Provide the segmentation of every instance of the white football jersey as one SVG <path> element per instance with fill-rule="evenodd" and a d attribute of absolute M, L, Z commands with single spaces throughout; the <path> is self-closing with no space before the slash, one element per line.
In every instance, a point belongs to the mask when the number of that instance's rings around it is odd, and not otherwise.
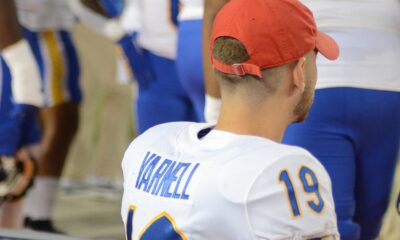
<path fill-rule="evenodd" d="M 203 18 L 204 10 L 204 1 L 202 0 L 181 0 L 182 7 L 180 12 L 179 15 L 179 20 L 194 20 L 201 19 Z"/>
<path fill-rule="evenodd" d="M 32 31 L 55 30 L 69 30 L 75 21 L 74 17 L 70 10 L 68 6 L 68 0 L 16 0 L 19 21 L 23 26 Z"/>
<path fill-rule="evenodd" d="M 139 45 L 157 55 L 174 60 L 176 56 L 177 34 L 177 28 L 174 16 L 173 9 L 178 10 L 177 5 L 174 9 L 173 4 L 179 2 L 171 0 L 166 1 L 154 0 L 128 0 L 120 21 L 124 29 L 133 30 L 139 32 L 138 41 Z"/>
<path fill-rule="evenodd" d="M 280 144 L 261 137 L 240 135 L 218 130 L 210 130 L 209 125 L 201 123 L 178 122 L 160 125 L 152 128 L 134 140 L 127 150 L 122 163 L 124 179 L 124 191 L 121 212 L 128 240 L 135 239 L 156 239 L 160 240 L 175 239 L 207 240 L 214 239 L 308 239 L 327 237 L 326 239 L 339 239 L 329 176 L 321 164 L 306 150 L 296 147 Z"/>
<path fill-rule="evenodd" d="M 340 57 L 335 61 L 330 61 L 322 57 L 317 59 L 318 71 L 318 75 L 317 88 L 344 87 L 353 87 L 379 90 L 400 91 L 400 69 L 398 66 L 398 60 L 400 57 L 400 0 L 348 0 L 344 1 L 332 0 L 301 0 L 313 13 L 319 30 L 327 33 L 337 41 L 340 48 Z"/>

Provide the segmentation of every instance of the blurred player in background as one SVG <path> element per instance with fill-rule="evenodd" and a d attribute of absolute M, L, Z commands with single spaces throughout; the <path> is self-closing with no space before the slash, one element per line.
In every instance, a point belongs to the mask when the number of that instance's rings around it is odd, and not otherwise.
<path fill-rule="evenodd" d="M 37 108 L 43 106 L 43 100 L 39 71 L 29 44 L 23 37 L 18 21 L 14 0 L 2 0 L 0 4 L 0 107 L 0 228 L 18 228 L 22 227 L 22 203 L 21 199 L 31 182 L 35 170 L 33 165 L 31 153 L 27 149 L 28 146 L 39 142 L 40 135 L 37 120 Z M 28 174 L 22 177 L 23 173 Z M 30 162 L 27 166 L 25 162 Z M 19 163 L 22 168 L 18 168 Z"/>
<path fill-rule="evenodd" d="M 346 1 L 324 0 L 315 1 L 305 0 L 303 2 L 313 11 L 319 28 L 333 36 L 341 48 L 341 57 L 334 63 L 326 61 L 322 58 L 318 60 L 319 76 L 315 100 L 308 119 L 303 124 L 289 126 L 283 142 L 304 147 L 317 157 L 326 168 L 331 177 L 341 239 L 375 239 L 378 235 L 384 214 L 388 204 L 400 141 L 400 70 L 398 62 L 400 58 L 400 0 L 384 0 Z"/>
<path fill-rule="evenodd" d="M 135 0 L 125 1 L 125 6 L 122 12 L 117 11 L 115 4 L 120 1 L 97 1 L 100 5 L 94 6 L 94 1 L 82 0 L 83 5 L 77 0 L 72 0 L 72 8 L 82 22 L 88 25 L 99 33 L 104 35 L 120 46 L 128 65 L 132 71 L 138 84 L 138 97 L 136 101 L 136 109 L 137 129 L 140 134 L 151 127 L 161 123 L 176 121 L 196 121 L 197 118 L 190 99 L 184 90 L 177 76 L 175 60 L 176 56 L 177 18 L 179 9 L 178 0 L 165 1 L 155 0 Z M 104 18 L 101 13 L 111 18 Z M 95 10 L 98 14 L 90 10 Z"/>
<path fill-rule="evenodd" d="M 316 57 L 317 51 L 333 61 L 340 53 L 334 40 L 318 31 L 310 11 L 297 0 L 233 0 L 221 10 L 215 21 L 211 43 L 213 65 L 220 82 L 223 101 L 221 115 L 215 128 L 209 124 L 184 122 L 163 124 L 149 130 L 134 140 L 126 152 L 122 164 L 124 176 L 124 192 L 121 211 L 127 239 L 339 239 L 329 177 L 320 163 L 304 149 L 280 144 L 286 127 L 292 122 L 304 120 L 311 105 L 316 81 Z"/>
<path fill-rule="evenodd" d="M 176 63 L 179 77 L 185 90 L 189 96 L 199 121 L 205 121 L 204 114 L 204 107 L 205 103 L 211 100 L 205 95 L 203 71 L 202 56 L 202 39 L 201 35 L 202 31 L 203 5 L 203 0 L 181 0 L 182 7 L 178 18 L 179 22 L 178 35 L 177 58 Z"/>
<path fill-rule="evenodd" d="M 204 4 L 204 0 L 181 0 L 182 8 L 179 15 L 179 27 L 177 57 L 177 63 L 178 73 L 183 86 L 188 93 L 196 110 L 197 115 L 203 117 L 200 119 L 211 123 L 215 123 L 219 115 L 219 110 L 221 105 L 219 91 L 210 91 L 215 88 L 220 89 L 212 82 L 216 82 L 211 71 L 202 71 L 209 68 L 208 48 L 206 44 L 202 45 L 202 40 L 208 44 L 207 38 L 202 39 L 202 34 L 204 7 L 205 3 L 207 10 L 206 25 L 211 26 L 209 19 L 211 15 L 215 16 L 217 10 L 229 0 L 224 0 L 206 1 Z M 209 34 L 210 29 L 205 29 L 205 36 Z M 210 86 L 206 95 L 205 93 L 205 86 Z M 206 68 L 203 67 L 203 58 L 206 63 Z M 205 83 L 204 75 L 206 75 L 208 80 Z"/>
<path fill-rule="evenodd" d="M 213 123 L 217 122 L 220 112 L 221 102 L 220 98 L 221 98 L 219 86 L 218 82 L 214 75 L 212 66 L 210 61 L 211 57 L 209 53 L 209 45 L 212 27 L 214 19 L 218 12 L 229 0 L 204 0 L 204 14 L 203 18 L 202 41 L 203 68 L 204 76 L 204 82 L 206 93 L 206 102 L 204 111 L 204 115 L 207 122 Z"/>
<path fill-rule="evenodd" d="M 70 145 L 78 127 L 78 108 L 81 97 L 79 85 L 80 70 L 76 51 L 72 40 L 69 31 L 75 20 L 69 9 L 66 0 L 16 0 L 19 21 L 22 26 L 23 35 L 28 42 L 32 50 L 40 71 L 42 83 L 42 88 L 45 98 L 45 107 L 40 110 L 40 118 L 42 133 L 40 145 L 40 152 L 38 157 L 39 165 L 38 177 L 32 190 L 28 196 L 24 213 L 27 217 L 25 223 L 28 228 L 44 231 L 57 232 L 52 225 L 51 218 L 59 180 Z"/>

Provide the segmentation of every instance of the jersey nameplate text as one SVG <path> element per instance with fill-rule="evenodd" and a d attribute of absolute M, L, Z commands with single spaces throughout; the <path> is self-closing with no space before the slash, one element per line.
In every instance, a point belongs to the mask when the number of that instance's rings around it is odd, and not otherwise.
<path fill-rule="evenodd" d="M 155 153 L 147 152 L 145 158 L 144 158 L 140 167 L 135 186 L 136 189 L 149 193 L 153 195 L 165 198 L 169 198 L 187 200 L 189 199 L 190 195 L 187 191 L 193 176 L 200 165 L 199 163 L 181 162 L 176 161 L 165 158 Z"/>

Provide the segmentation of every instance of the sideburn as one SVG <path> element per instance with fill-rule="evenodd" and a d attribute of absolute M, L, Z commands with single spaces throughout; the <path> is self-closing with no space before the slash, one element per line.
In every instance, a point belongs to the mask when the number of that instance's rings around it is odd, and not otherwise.
<path fill-rule="evenodd" d="M 311 88 L 311 84 L 310 81 L 307 81 L 304 92 L 303 93 L 299 101 L 293 111 L 294 115 L 296 116 L 296 120 L 294 122 L 298 123 L 303 122 L 306 118 L 312 105 L 314 98 L 314 92 Z"/>

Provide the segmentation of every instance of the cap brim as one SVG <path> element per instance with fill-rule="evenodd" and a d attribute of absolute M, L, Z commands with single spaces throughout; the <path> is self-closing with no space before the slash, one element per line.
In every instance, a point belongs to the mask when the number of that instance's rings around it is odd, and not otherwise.
<path fill-rule="evenodd" d="M 325 57 L 330 60 L 336 60 L 339 56 L 339 47 L 336 41 L 332 38 L 326 34 L 318 31 L 317 35 L 316 44 L 316 49 Z"/>

